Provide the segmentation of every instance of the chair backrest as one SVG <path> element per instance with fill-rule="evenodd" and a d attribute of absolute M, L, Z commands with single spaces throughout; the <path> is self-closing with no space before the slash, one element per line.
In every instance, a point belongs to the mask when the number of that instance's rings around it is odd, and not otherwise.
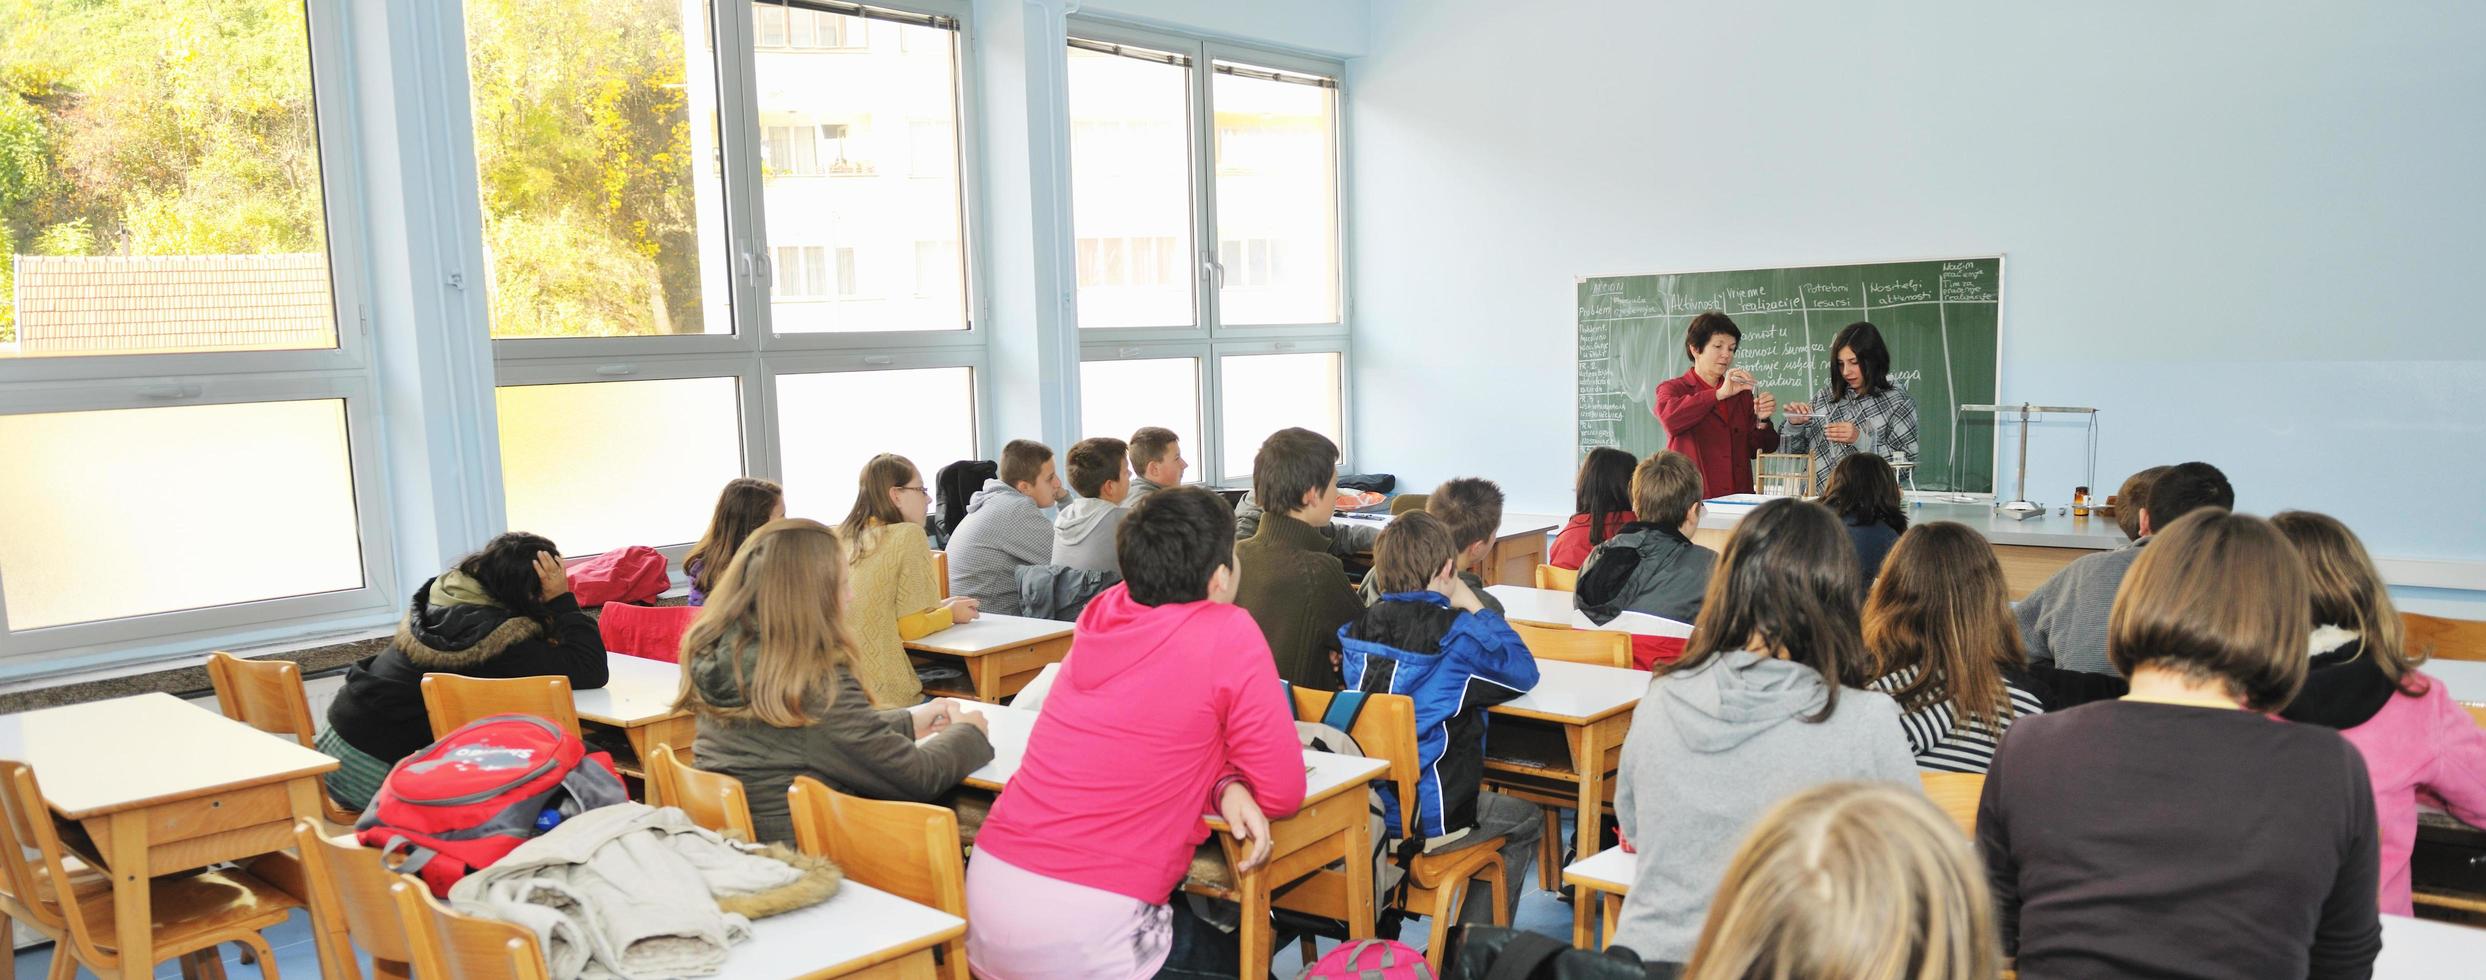
<path fill-rule="evenodd" d="M 1393 516 L 1424 510 L 1429 500 L 1429 493 L 1403 493 L 1391 498 L 1388 511 Z"/>
<path fill-rule="evenodd" d="M 117 955 L 107 955 L 98 944 L 85 914 L 60 900 L 71 888 L 66 862 L 67 853 L 32 768 L 20 761 L 0 761 L 0 809 L 6 817 L 0 820 L 0 869 L 4 869 L 10 893 L 30 911 L 38 924 L 57 935 L 65 933 L 77 949 L 77 963 L 99 970 L 111 970 L 119 961 Z M 112 907 L 109 890 L 100 896 L 106 908 Z M 104 880 L 119 888 L 118 875 L 106 875 Z M 66 956 L 69 952 L 56 945 L 53 956 Z"/>
<path fill-rule="evenodd" d="M 696 825 L 747 842 L 756 842 L 757 837 L 749 810 L 745 788 L 740 780 L 728 775 L 697 769 L 682 763 L 671 745 L 659 744 L 644 761 L 648 782 L 657 803 L 682 809 Z"/>
<path fill-rule="evenodd" d="M 1368 757 L 1389 763 L 1385 777 L 1394 785 L 1399 801 L 1417 800 L 1416 787 L 1421 776 L 1413 700 L 1409 696 L 1394 694 L 1368 694 L 1363 708 L 1347 733 Z M 1322 720 L 1337 692 L 1294 686 L 1295 718 L 1314 723 Z"/>
<path fill-rule="evenodd" d="M 1538 564 L 1535 570 L 1535 588 L 1568 592 L 1576 592 L 1576 584 L 1579 572 L 1575 569 L 1566 569 L 1546 564 Z"/>
<path fill-rule="evenodd" d="M 1985 774 L 1919 771 L 1926 795 L 1973 840 L 1975 836 L 1977 812 L 1985 779 Z"/>
<path fill-rule="evenodd" d="M 434 739 L 438 739 L 469 722 L 498 714 L 526 714 L 546 718 L 574 735 L 582 734 L 568 678 L 556 675 L 516 678 L 481 678 L 445 673 L 426 673 L 421 680 L 421 691 Z"/>
<path fill-rule="evenodd" d="M 510 922 L 457 913 L 431 896 L 428 888 L 414 878 L 401 875 L 389 885 L 413 959 L 413 975 L 424 980 L 548 980 L 548 968 L 533 930 Z"/>
<path fill-rule="evenodd" d="M 2413 651 L 2425 651 L 2430 658 L 2469 661 L 2486 661 L 2486 621 L 2463 620 L 2413 613 L 2402 613 L 2407 648 Z"/>
<path fill-rule="evenodd" d="M 1623 667 L 1631 667 L 1631 633 L 1603 630 L 1587 630 L 1547 627 L 1513 622 L 1512 627 L 1519 635 L 1533 656 L 1540 659 Z"/>
<path fill-rule="evenodd" d="M 316 724 L 312 716 L 298 664 L 281 659 L 245 659 L 218 650 L 210 655 L 207 667 L 220 709 L 225 716 L 265 732 L 294 739 L 305 747 L 314 747 Z"/>
<path fill-rule="evenodd" d="M 810 776 L 798 776 L 788 788 L 788 805 L 799 851 L 837 862 L 848 878 L 953 915 L 965 916 L 964 865 L 956 814 L 947 808 L 910 802 L 871 800 L 836 792 Z"/>
<path fill-rule="evenodd" d="M 326 837 L 309 821 L 296 821 L 295 838 L 313 900 L 332 921 L 343 921 L 355 947 L 380 962 L 411 965 L 413 955 L 391 886 L 405 877 L 383 868 L 380 850 L 353 843 L 339 843 Z"/>
<path fill-rule="evenodd" d="M 606 651 L 669 663 L 679 663 L 681 639 L 700 611 L 698 606 L 641 606 L 622 603 L 608 603 L 600 609 L 596 622 Z"/>
<path fill-rule="evenodd" d="M 2468 703 L 2464 703 L 2463 707 L 2471 716 L 2477 725 L 2482 729 L 2486 729 L 2486 705 Z"/>
<path fill-rule="evenodd" d="M 933 563 L 933 569 L 940 597 L 946 599 L 951 597 L 948 572 L 948 563 L 945 550 L 936 550 L 931 552 Z"/>

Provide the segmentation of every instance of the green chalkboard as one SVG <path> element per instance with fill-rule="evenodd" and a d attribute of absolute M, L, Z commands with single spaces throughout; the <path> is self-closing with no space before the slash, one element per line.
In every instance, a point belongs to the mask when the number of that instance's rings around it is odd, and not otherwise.
<path fill-rule="evenodd" d="M 1743 334 L 1736 366 L 1749 370 L 1781 404 L 1815 399 L 1827 379 L 1830 342 L 1844 325 L 1863 319 L 1878 326 L 1892 353 L 1892 379 L 1915 399 L 1920 419 L 1921 456 L 1913 478 L 1918 489 L 1989 493 L 1994 487 L 1994 417 L 1959 414 L 1957 405 L 1995 402 L 1998 370 L 2001 257 L 1587 278 L 1578 281 L 1578 444 L 1581 455 L 1598 446 L 1617 446 L 1640 456 L 1666 447 L 1667 435 L 1651 411 L 1655 387 L 1689 368 L 1682 340 L 1689 318 L 1712 308 L 1730 314 Z"/>

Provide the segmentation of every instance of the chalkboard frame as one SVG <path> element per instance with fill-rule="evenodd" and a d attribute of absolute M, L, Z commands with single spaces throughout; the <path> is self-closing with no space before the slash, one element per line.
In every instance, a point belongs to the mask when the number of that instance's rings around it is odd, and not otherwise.
<path fill-rule="evenodd" d="M 2008 317 L 2008 252 L 1998 251 L 1987 253 L 1816 262 L 1764 267 L 1723 266 L 1699 269 L 1677 269 L 1649 272 L 1574 275 L 1573 280 L 1574 311 L 1573 358 L 1576 385 L 1578 375 L 1580 323 L 1586 312 L 1579 302 L 1579 292 L 1591 280 L 1636 279 L 1661 279 L 1666 277 L 1744 273 L 1767 274 L 1819 269 L 1959 262 L 1992 262 L 1994 267 L 1994 357 L 1995 401 L 1999 402 L 2003 367 L 2010 344 Z M 1974 500 L 1998 500 L 2005 455 L 2002 450 L 2002 424 L 1995 419 L 1987 478 L 1989 491 L 1933 491 Z M 1573 421 L 1575 459 L 1584 457 L 1592 447 L 1582 436 L 1582 394 L 1575 389 Z M 1959 455 L 1959 425 L 1965 417 L 1954 410 L 1951 420 L 1952 445 L 1948 451 L 1955 460 Z M 1649 378 L 1644 387 L 1653 388 L 1666 378 Z M 1683 314 L 1660 313 L 1661 317 L 1681 318 Z"/>

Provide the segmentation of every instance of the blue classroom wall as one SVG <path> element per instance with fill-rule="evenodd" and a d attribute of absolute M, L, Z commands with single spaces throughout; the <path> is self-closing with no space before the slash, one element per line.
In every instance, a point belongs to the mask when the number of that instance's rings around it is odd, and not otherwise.
<path fill-rule="evenodd" d="M 1573 467 L 1574 285 L 1576 276 L 2005 253 L 2003 399 L 2101 408 L 2100 493 L 2147 464 L 2206 458 L 2232 475 L 2244 511 L 2317 508 L 2348 519 L 2379 557 L 2426 560 L 2423 584 L 2486 587 L 2486 427 L 2472 394 L 2486 389 L 2486 304 L 2468 302 L 2486 262 L 2486 66 L 2486 6 L 2457 3 L 2198 3 L 1992 4 L 1911 0 L 1786 0 L 1768 5 L 1586 0 L 1516 7 L 1463 0 L 1373 0 L 1368 53 L 1350 64 L 1355 433 L 1361 463 L 1421 488 L 1448 476 L 1479 473 L 1501 481 L 1514 511 L 1567 511 Z M 2031 497 L 2060 504 L 2083 475 L 2079 429 L 2049 425 L 2032 439 Z"/>

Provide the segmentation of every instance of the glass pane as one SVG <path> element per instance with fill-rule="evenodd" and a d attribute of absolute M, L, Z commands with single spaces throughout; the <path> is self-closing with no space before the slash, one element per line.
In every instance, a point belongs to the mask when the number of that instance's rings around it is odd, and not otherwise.
<path fill-rule="evenodd" d="M 1175 431 L 1188 460 L 1200 462 L 1198 359 L 1185 357 L 1082 362 L 1081 369 L 1082 437 L 1108 436 L 1127 440 L 1139 428 L 1156 425 Z M 1206 473 L 1195 470 L 1191 478 L 1204 478 Z"/>
<path fill-rule="evenodd" d="M 1338 197 L 1336 183 L 1336 89 L 1220 73 L 1214 77 L 1217 225 L 1226 277 L 1220 295 L 1220 321 L 1229 325 L 1339 323 Z M 1275 254 L 1287 256 L 1283 266 L 1272 263 Z"/>
<path fill-rule="evenodd" d="M 1068 103 L 1071 120 L 1074 235 L 1082 258 L 1100 252 L 1113 257 L 1111 267 L 1081 262 L 1077 298 L 1080 327 L 1190 326 L 1196 323 L 1193 275 L 1176 275 L 1147 280 L 1124 276 L 1121 260 L 1126 240 L 1152 248 L 1160 237 L 1186 242 L 1193 240 L 1190 137 L 1191 68 L 1073 48 L 1068 51 Z M 1186 274 L 1194 264 L 1184 260 L 1179 266 Z"/>
<path fill-rule="evenodd" d="M 735 378 L 690 379 L 500 387 L 496 389 L 507 526 L 548 536 L 569 556 L 591 555 L 632 544 L 660 547 L 692 543 L 702 531 L 724 482 L 744 473 L 740 431 L 739 385 Z"/>
<path fill-rule="evenodd" d="M 305 8 L 301 3 L 183 4 L 176 14 L 150 2 L 44 2 L 0 4 L 0 223 L 0 358 L 217 351 L 325 349 L 337 344 L 327 250 Z"/>
<path fill-rule="evenodd" d="M 1334 352 L 1231 356 L 1221 357 L 1223 476 L 1229 479 L 1248 475 L 1259 446 L 1269 434 L 1287 427 L 1303 427 L 1322 433 L 1344 448 L 1343 423 L 1342 355 Z"/>
<path fill-rule="evenodd" d="M 786 146 L 765 159 L 762 194 L 767 235 L 773 244 L 814 248 L 824 264 L 806 292 L 777 291 L 770 308 L 776 334 L 967 329 L 961 191 L 957 163 L 957 57 L 952 31 L 817 13 L 817 36 L 805 46 L 771 45 L 764 32 L 755 54 L 759 115 L 764 132 L 784 130 Z M 943 245 L 950 275 L 934 279 L 941 289 L 921 291 L 924 243 Z M 779 4 L 754 3 L 755 18 L 782 16 Z"/>
<path fill-rule="evenodd" d="M 975 404 L 971 369 L 960 367 L 860 372 L 782 375 L 777 378 L 781 445 L 788 514 L 835 524 L 851 509 L 861 468 L 875 455 L 894 452 L 913 461 L 927 482 L 952 461 L 975 458 Z"/>
<path fill-rule="evenodd" d="M 465 0 L 467 42 L 493 338 L 539 338 L 732 333 L 722 177 L 718 164 L 716 74 L 704 4 L 662 0 Z M 783 37 L 783 16 L 759 25 Z"/>
<path fill-rule="evenodd" d="M 321 400 L 0 416 L 0 444 L 8 447 L 9 464 L 0 470 L 0 585 L 10 629 L 15 631 L 360 588 L 364 583 L 343 400 Z"/>

